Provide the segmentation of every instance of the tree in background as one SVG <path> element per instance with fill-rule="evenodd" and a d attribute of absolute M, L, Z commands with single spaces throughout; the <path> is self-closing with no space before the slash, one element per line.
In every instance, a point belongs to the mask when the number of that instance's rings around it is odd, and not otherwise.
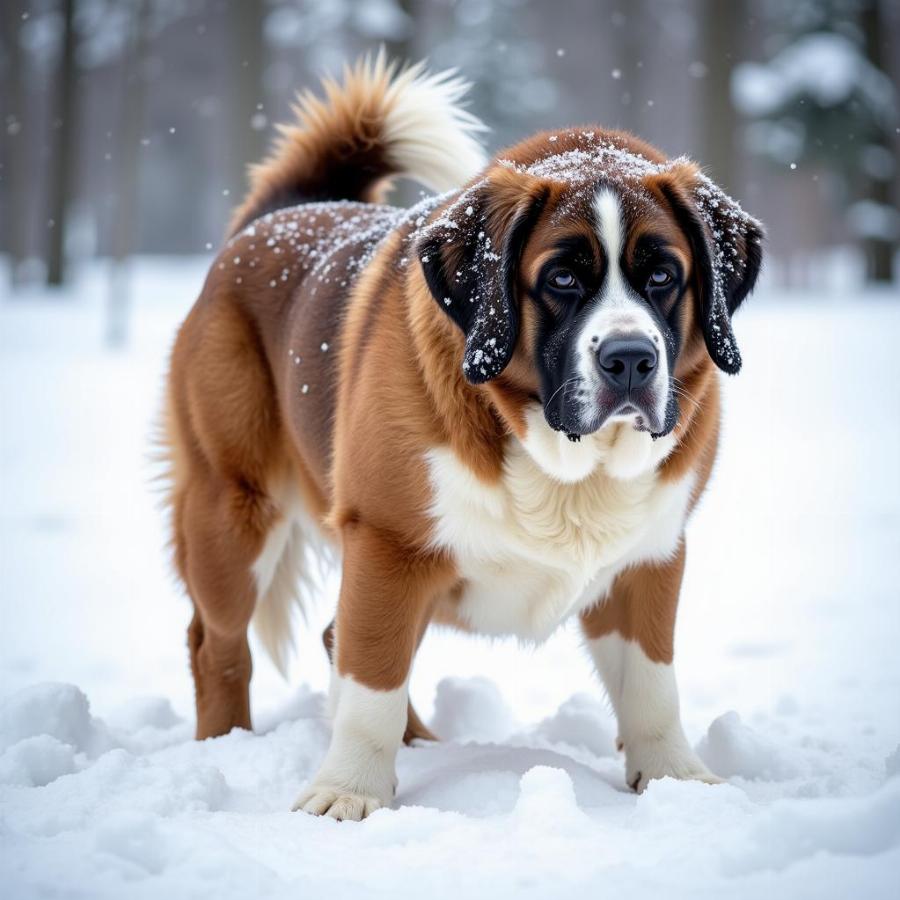
<path fill-rule="evenodd" d="M 260 161 L 265 152 L 267 116 L 265 110 L 263 75 L 266 52 L 263 35 L 266 6 L 264 0 L 241 0 L 230 4 L 226 7 L 229 18 L 229 35 L 232 51 L 233 84 L 229 111 L 232 119 L 231 142 L 229 149 L 231 175 L 229 190 L 234 204 L 239 203 L 247 185 L 247 165 Z"/>
<path fill-rule="evenodd" d="M 2 146 L 0 175 L 6 212 L 0 221 L 4 240 L 10 252 L 10 274 L 12 285 L 17 286 L 22 273 L 21 264 L 27 254 L 27 233 L 30 220 L 27 207 L 27 143 L 28 134 L 26 122 L 27 105 L 24 86 L 26 65 L 19 38 L 19 30 L 25 10 L 24 3 L 16 0 L 10 0 L 2 4 L 0 37 L 5 65 L 2 75 L 6 85 L 2 110 Z"/>
<path fill-rule="evenodd" d="M 49 238 L 47 250 L 47 284 L 55 286 L 63 284 L 65 265 L 65 247 L 67 216 L 71 206 L 72 186 L 77 147 L 74 118 L 76 114 L 76 68 L 75 53 L 76 45 L 75 24 L 76 0 L 61 0 L 60 9 L 62 17 L 62 46 L 55 78 L 55 108 L 52 113 L 50 164 L 48 168 L 49 188 L 49 215 L 47 223 Z"/>
<path fill-rule="evenodd" d="M 779 44 L 766 64 L 744 63 L 735 70 L 733 84 L 735 103 L 751 120 L 747 139 L 751 150 L 779 165 L 796 168 L 805 164 L 821 167 L 835 208 L 845 214 L 848 231 L 864 250 L 868 280 L 889 281 L 900 234 L 900 217 L 891 201 L 897 178 L 896 160 L 892 148 L 897 121 L 897 100 L 895 88 L 885 69 L 890 56 L 890 30 L 881 26 L 881 0 L 807 0 L 793 4 L 772 4 L 769 14 Z"/>
<path fill-rule="evenodd" d="M 470 108 L 492 127 L 485 141 L 495 149 L 542 128 L 592 121 L 629 128 L 671 152 L 691 154 L 773 226 L 773 257 L 805 265 L 823 244 L 854 243 L 864 249 L 870 278 L 887 278 L 897 243 L 896 99 L 885 69 L 897 66 L 889 42 L 900 40 L 900 16 L 891 0 L 656 0 L 568 0 L 564 5 L 536 0 L 104 0 L 0 0 L 0 251 L 9 254 L 14 281 L 64 277 L 64 258 L 113 257 L 121 275 L 131 253 L 198 253 L 216 246 L 229 211 L 242 195 L 246 164 L 262 157 L 275 122 L 288 120 L 295 91 L 383 43 L 394 58 L 427 58 L 433 70 L 456 65 L 475 85 Z M 746 167 L 749 150 L 727 90 L 733 74 L 734 96 L 750 121 L 748 135 L 757 155 L 778 165 Z M 126 291 L 112 287 L 110 313 L 127 313 Z M 406 183 L 391 199 L 404 204 L 417 199 L 418 188 Z M 144 43 L 135 43 L 136 23 L 149 10 Z M 763 65 L 736 65 L 742 59 L 769 60 Z M 146 51 L 146 65 L 134 61 Z"/>
<path fill-rule="evenodd" d="M 118 346 L 125 344 L 130 303 L 130 258 L 135 249 L 139 219 L 138 212 L 141 136 L 145 121 L 147 88 L 145 71 L 149 36 L 151 0 L 134 0 L 127 23 L 128 33 L 121 58 L 122 75 L 115 160 L 116 158 L 113 216 L 114 221 L 106 335 L 109 345 Z"/>
<path fill-rule="evenodd" d="M 888 76 L 884 89 L 884 116 L 878 118 L 879 127 L 874 129 L 864 153 L 865 173 L 864 198 L 857 207 L 857 230 L 863 240 L 866 253 L 867 271 L 871 281 L 891 281 L 893 257 L 900 239 L 900 222 L 895 203 L 898 197 L 898 174 L 897 160 L 892 151 L 892 144 L 896 141 L 897 105 L 893 84 Z M 887 73 L 891 57 L 890 30 L 884 27 L 880 0 L 870 0 L 861 11 L 861 22 L 867 59 L 881 73 Z M 888 101 L 888 85 L 891 89 Z M 874 227 L 866 228 L 869 223 Z"/>
<path fill-rule="evenodd" d="M 727 191 L 737 194 L 736 139 L 736 116 L 731 97 L 730 86 L 732 72 L 738 60 L 738 47 L 741 37 L 741 24 L 745 13 L 743 0 L 729 0 L 723 3 L 718 0 L 702 0 L 699 9 L 700 46 L 706 73 L 702 81 L 704 106 L 703 127 L 703 162 L 709 166 L 710 175 Z"/>
<path fill-rule="evenodd" d="M 529 34 L 526 29 L 528 0 L 461 0 L 451 7 L 452 20 L 431 36 L 429 57 L 436 69 L 456 67 L 474 84 L 471 93 L 472 109 L 490 125 L 495 145 L 504 145 L 522 138 L 533 129 L 533 122 L 542 120 L 558 101 L 558 87 L 545 72 L 545 58 L 554 50 L 544 45 L 538 34 Z"/>

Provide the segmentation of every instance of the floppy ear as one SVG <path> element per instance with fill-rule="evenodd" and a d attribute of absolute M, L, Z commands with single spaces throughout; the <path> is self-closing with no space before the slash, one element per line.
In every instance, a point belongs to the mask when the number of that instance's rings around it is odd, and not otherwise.
<path fill-rule="evenodd" d="M 742 361 L 731 323 L 732 315 L 753 288 L 760 270 L 764 232 L 761 223 L 744 212 L 738 203 L 728 196 L 693 165 L 685 163 L 657 177 L 654 182 L 672 208 L 691 245 L 694 269 L 695 293 L 701 328 L 709 354 L 718 367 L 730 375 L 740 371 Z"/>
<path fill-rule="evenodd" d="M 519 263 L 526 241 L 545 204 L 548 189 L 541 181 L 505 168 L 495 167 L 486 178 L 465 191 L 427 226 L 417 244 L 417 251 L 429 289 L 441 309 L 452 319 L 465 335 L 465 352 L 462 366 L 465 377 L 471 384 L 481 384 L 498 376 L 507 365 L 513 353 L 518 335 L 519 315 L 516 291 Z"/>

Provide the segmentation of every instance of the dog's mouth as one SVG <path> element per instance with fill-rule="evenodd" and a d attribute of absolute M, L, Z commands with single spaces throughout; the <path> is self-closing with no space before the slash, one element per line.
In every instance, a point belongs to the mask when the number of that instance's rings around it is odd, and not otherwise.
<path fill-rule="evenodd" d="M 577 442 L 583 437 L 593 434 L 613 423 L 630 424 L 635 430 L 655 434 L 663 432 L 665 423 L 658 410 L 659 404 L 653 392 L 645 391 L 622 397 L 599 397 L 594 404 L 588 405 L 583 402 L 576 404 L 563 404 L 556 408 L 544 406 L 545 417 L 550 427 L 565 434 L 570 441 Z"/>

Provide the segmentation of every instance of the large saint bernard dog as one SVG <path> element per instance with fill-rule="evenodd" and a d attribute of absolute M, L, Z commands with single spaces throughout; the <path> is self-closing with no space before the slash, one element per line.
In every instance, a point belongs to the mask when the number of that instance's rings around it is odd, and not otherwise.
<path fill-rule="evenodd" d="M 703 490 L 716 455 L 720 413 L 717 369 L 736 374 L 742 364 L 730 318 L 757 280 L 763 229 L 686 158 L 672 160 L 629 134 L 590 127 L 541 133 L 486 160 L 475 136 L 484 126 L 458 105 L 467 87 L 450 73 L 430 75 L 420 66 L 399 70 L 379 56 L 324 84 L 325 100 L 306 94 L 270 158 L 253 170 L 251 190 L 174 346 L 167 395 L 166 427 L 176 566 L 194 604 L 188 639 L 195 683 L 198 739 L 250 727 L 248 627 L 252 619 L 277 664 L 284 666 L 293 604 L 305 590 L 311 547 L 339 554 L 343 574 L 335 621 L 324 637 L 333 661 L 333 732 L 327 756 L 294 808 L 339 819 L 358 819 L 391 802 L 396 786 L 395 758 L 402 740 L 430 735 L 408 704 L 408 681 L 416 650 L 430 622 L 539 642 L 576 615 L 616 713 L 628 785 L 638 791 L 660 776 L 717 781 L 690 747 L 682 728 L 673 666 L 673 630 L 685 559 L 684 523 Z M 394 176 L 408 176 L 441 193 L 408 210 L 381 205 Z"/>

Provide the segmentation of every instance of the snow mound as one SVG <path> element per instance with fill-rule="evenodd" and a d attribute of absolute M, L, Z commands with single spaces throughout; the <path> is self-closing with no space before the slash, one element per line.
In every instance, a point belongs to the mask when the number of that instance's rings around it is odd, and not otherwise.
<path fill-rule="evenodd" d="M 776 744 L 745 725 L 736 711 L 729 711 L 712 722 L 707 733 L 697 746 L 698 754 L 711 770 L 724 778 L 740 777 L 752 780 L 761 779 L 773 781 L 786 780 L 797 774 L 796 768 L 784 755 Z"/>
<path fill-rule="evenodd" d="M 481 740 L 486 741 L 503 740 L 515 730 L 516 724 L 495 683 L 482 677 L 466 678 L 443 678 L 437 686 L 434 715 L 430 728 L 443 740 Z"/>
<path fill-rule="evenodd" d="M 287 812 L 296 790 L 315 773 L 328 745 L 328 725 L 321 715 L 322 695 L 303 690 L 290 710 L 296 715 L 259 734 L 239 730 L 207 741 L 178 740 L 156 749 L 158 734 L 183 728 L 162 702 L 137 703 L 129 711 L 133 728 L 119 734 L 125 745 L 92 757 L 74 746 L 91 747 L 106 727 L 90 716 L 87 700 L 77 688 L 47 685 L 23 693 L 37 701 L 29 718 L 22 695 L 4 704 L 4 741 L 12 742 L 0 759 L 0 831 L 4 836 L 0 878 L 10 898 L 44 895 L 76 883 L 95 898 L 210 896 L 230 900 L 248 896 L 417 896 L 426 889 L 431 900 L 457 897 L 582 896 L 601 882 L 615 893 L 654 897 L 669 884 L 682 886 L 667 896 L 696 896 L 701 885 L 709 896 L 758 896 L 763 879 L 778 871 L 783 896 L 843 896 L 854 885 L 867 897 L 887 896 L 888 875 L 900 857 L 900 778 L 857 795 L 816 799 L 783 796 L 775 801 L 753 799 L 752 787 L 655 780 L 640 797 L 624 789 L 620 760 L 590 755 L 588 764 L 545 744 L 590 745 L 590 722 L 609 738 L 609 720 L 589 697 L 576 695 L 533 728 L 520 728 L 513 743 L 446 742 L 401 749 L 398 760 L 399 790 L 392 807 L 377 811 L 365 823 L 343 823 Z M 483 679 L 445 679 L 441 688 L 444 724 L 465 733 L 507 730 L 513 719 L 498 690 Z M 714 721 L 706 740 L 722 760 L 735 759 L 744 773 L 772 766 L 771 744 L 729 714 Z M 480 697 L 488 715 L 479 719 L 473 708 Z M 57 735 L 28 733 L 50 729 L 74 742 L 65 744 Z M 819 876 L 809 881 L 811 864 Z"/>
<path fill-rule="evenodd" d="M 14 744 L 0 755 L 0 784 L 28 787 L 37 787 L 46 785 L 63 775 L 73 772 L 76 768 L 76 751 L 70 744 L 64 743 L 50 735 L 44 734 L 23 739 Z"/>
<path fill-rule="evenodd" d="M 549 744 L 569 746 L 586 750 L 598 757 L 615 757 L 615 728 L 613 720 L 602 702 L 596 698 L 584 693 L 577 693 L 562 704 L 554 715 L 546 718 L 534 729 L 535 736 L 545 739 Z"/>
<path fill-rule="evenodd" d="M 168 765 L 152 762 L 145 757 L 137 757 L 122 749 L 115 749 L 103 755 L 83 770 L 55 780 L 43 787 L 40 799 L 19 793 L 5 797 L 5 804 L 17 823 L 17 831 L 32 836 L 50 837 L 78 829 L 92 830 L 109 821 L 109 817 L 137 810 L 159 817 L 222 809 L 230 791 L 220 770 L 208 765 Z"/>
<path fill-rule="evenodd" d="M 156 819 L 146 813 L 135 811 L 123 811 L 109 816 L 96 830 L 94 847 L 128 880 L 133 881 L 162 873 L 173 856 L 174 849 L 163 834 Z"/>
<path fill-rule="evenodd" d="M 682 781 L 668 777 L 650 782 L 629 816 L 628 823 L 630 828 L 648 831 L 668 828 L 667 824 L 677 820 L 684 827 L 695 828 L 700 827 L 730 831 L 737 825 L 744 825 L 754 806 L 744 792 L 735 786 L 726 784 L 712 785 L 697 781 Z"/>
<path fill-rule="evenodd" d="M 523 776 L 534 768 L 544 768 L 565 773 L 567 783 L 572 784 L 578 807 L 587 808 L 615 806 L 628 796 L 621 791 L 622 776 L 618 764 L 613 771 L 599 770 L 561 752 L 531 745 L 523 733 L 514 745 L 486 743 L 446 744 L 415 748 L 417 753 L 401 755 L 398 766 L 400 785 L 396 800 L 398 805 L 428 806 L 478 817 L 511 813 L 521 801 Z"/>
<path fill-rule="evenodd" d="M 167 730 L 183 724 L 183 720 L 175 713 L 169 700 L 163 697 L 148 696 L 134 698 L 126 705 L 120 707 L 107 719 L 109 726 L 126 731 L 136 732 L 145 729 Z"/>
<path fill-rule="evenodd" d="M 5 751 L 30 738 L 49 736 L 59 743 L 71 746 L 73 750 L 95 757 L 115 745 L 103 722 L 91 716 L 89 702 L 84 693 L 72 684 L 44 683 L 25 688 L 0 701 L 0 750 Z"/>
<path fill-rule="evenodd" d="M 589 819 L 579 808 L 572 779 L 565 770 L 547 766 L 537 766 L 528 770 L 521 778 L 519 788 L 519 798 L 513 813 L 515 818 L 533 826 L 549 819 L 553 821 L 555 828 L 568 831 L 582 829 L 588 824 Z"/>
<path fill-rule="evenodd" d="M 845 856 L 871 856 L 900 848 L 900 780 L 894 778 L 869 796 L 846 798 L 823 798 L 808 801 L 802 805 L 786 800 L 777 801 L 758 818 L 750 832 L 750 846 L 727 860 L 726 869 L 733 874 L 765 869 L 781 870 L 794 865 L 800 860 L 826 853 Z"/>

